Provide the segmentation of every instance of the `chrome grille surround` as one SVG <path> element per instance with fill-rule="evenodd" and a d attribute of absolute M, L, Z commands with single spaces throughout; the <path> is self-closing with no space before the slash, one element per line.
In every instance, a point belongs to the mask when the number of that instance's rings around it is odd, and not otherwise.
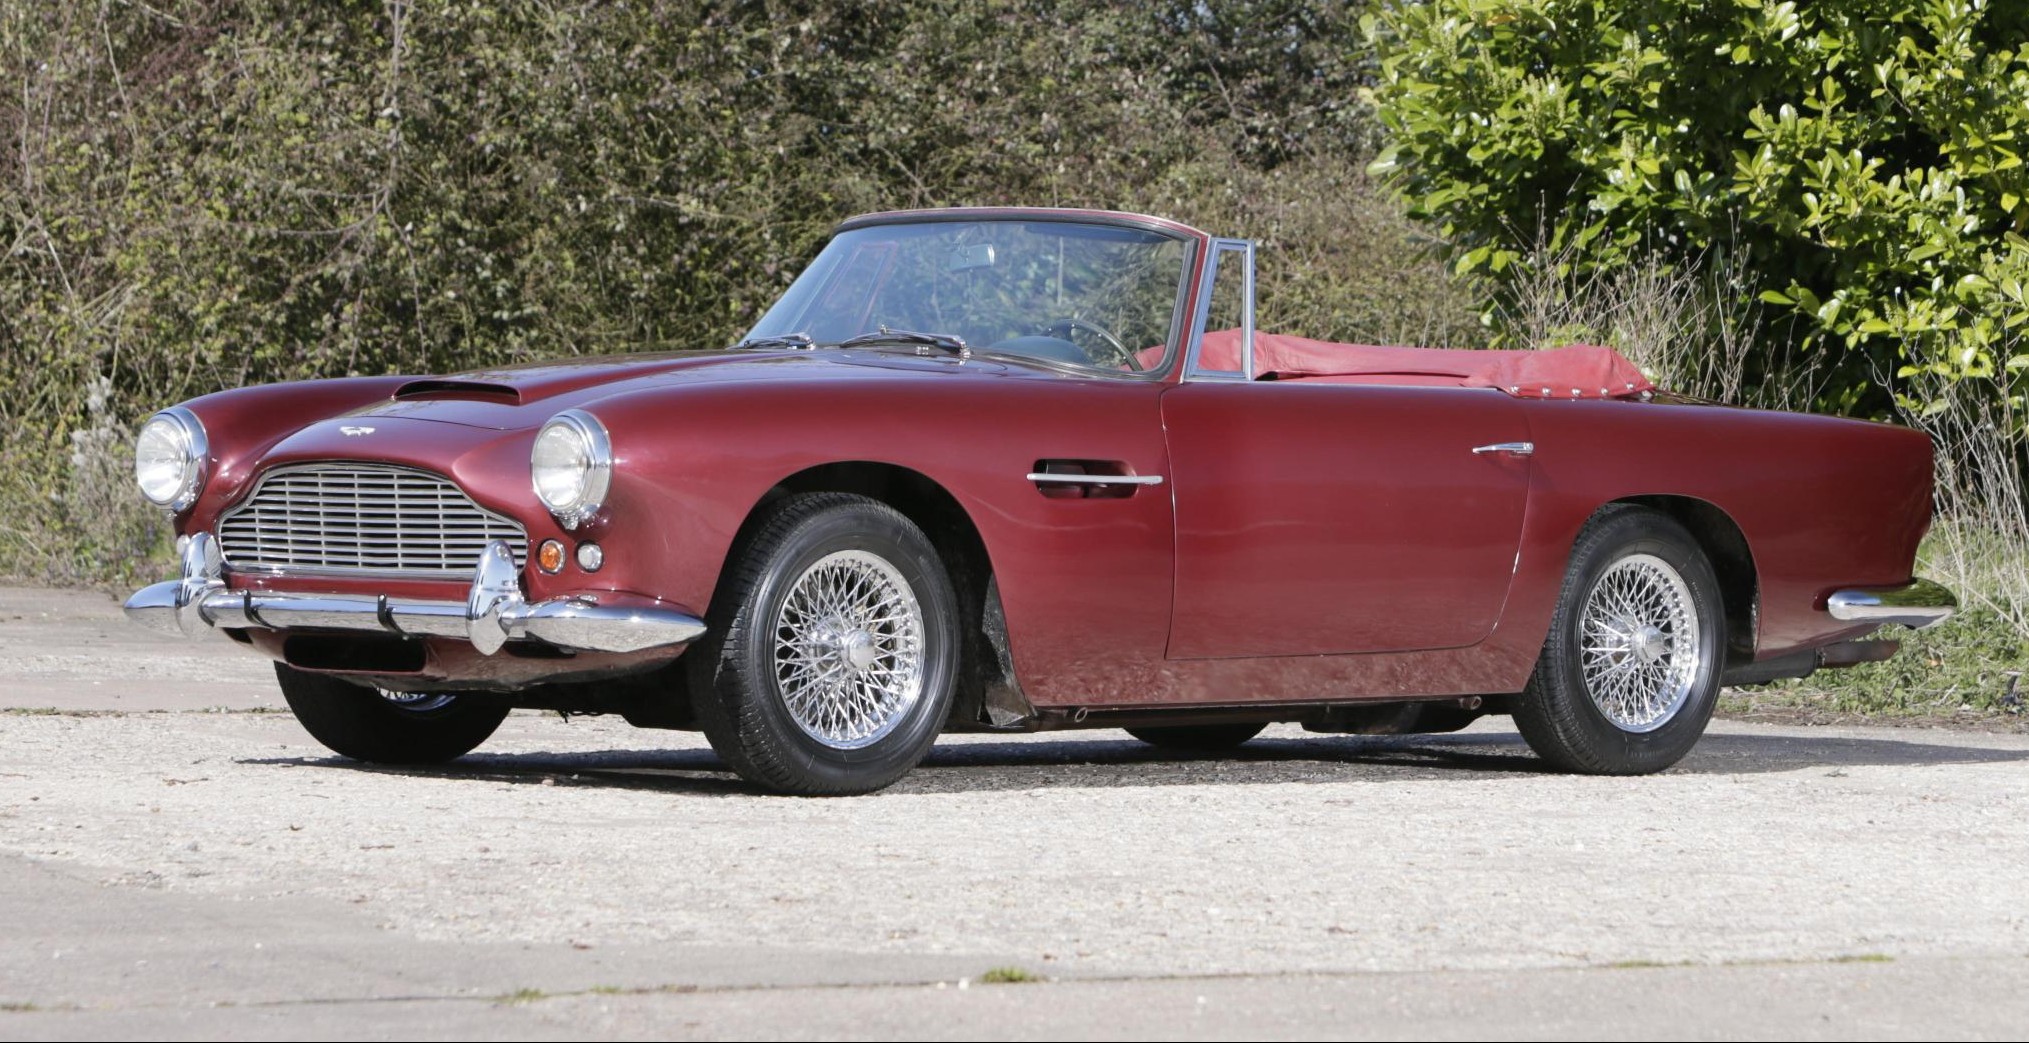
<path fill-rule="evenodd" d="M 525 564 L 527 539 L 524 529 L 512 520 L 482 509 L 451 480 L 431 472 L 390 465 L 350 461 L 306 464 L 277 468 L 260 477 L 251 494 L 219 519 L 219 541 L 225 562 L 236 570 L 284 574 L 331 573 L 430 579 L 472 577 L 487 543 L 502 539 L 512 550 L 517 570 Z"/>

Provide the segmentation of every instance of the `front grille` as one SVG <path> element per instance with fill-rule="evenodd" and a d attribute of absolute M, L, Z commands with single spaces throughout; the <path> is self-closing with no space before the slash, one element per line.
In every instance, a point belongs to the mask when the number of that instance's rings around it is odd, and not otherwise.
<path fill-rule="evenodd" d="M 261 478 L 251 497 L 220 520 L 219 540 L 224 559 L 235 568 L 275 571 L 338 571 L 466 578 L 474 573 L 482 549 L 493 540 L 507 540 L 518 567 L 526 561 L 526 535 L 517 523 L 481 509 L 451 481 L 431 473 L 383 465 L 357 464 L 315 464 L 276 469 Z"/>

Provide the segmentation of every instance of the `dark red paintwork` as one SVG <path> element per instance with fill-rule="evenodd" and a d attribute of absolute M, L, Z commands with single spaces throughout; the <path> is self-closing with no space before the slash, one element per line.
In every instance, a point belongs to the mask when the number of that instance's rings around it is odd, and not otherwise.
<path fill-rule="evenodd" d="M 773 488 L 814 467 L 863 461 L 912 470 L 949 493 L 976 528 L 997 577 L 1019 684 L 1037 708 L 1331 701 L 1518 692 L 1534 666 L 1579 528 L 1605 503 L 1658 496 L 1711 505 L 1745 538 L 1756 590 L 1751 655 L 1759 660 L 1837 641 L 1867 629 L 1831 620 L 1823 600 L 1835 588 L 1905 583 L 1930 516 L 1931 445 L 1923 435 L 1889 425 L 1663 401 L 1527 401 L 1484 388 L 1393 386 L 1332 381 L 1189 382 L 1175 364 L 1161 380 L 1089 375 L 992 359 L 828 350 L 703 352 L 572 360 L 461 375 L 493 389 L 448 387 L 394 398 L 406 377 L 316 382 L 224 391 L 186 404 L 206 424 L 213 455 L 210 480 L 178 529 L 208 532 L 263 468 L 302 461 L 366 458 L 446 473 L 483 505 L 524 524 L 530 541 L 598 539 L 607 561 L 598 573 L 525 574 L 528 598 L 620 590 L 704 615 L 738 531 Z M 561 409 L 592 410 L 609 430 L 616 458 L 608 505 L 587 531 L 565 532 L 532 495 L 527 462 L 535 429 Z M 1167 481 L 1120 497 L 1052 498 L 1024 477 L 1043 460 L 1101 461 Z M 463 599 L 462 584 L 229 576 L 231 586 Z M 1475 445 L 1532 440 L 1534 456 L 1473 455 Z"/>

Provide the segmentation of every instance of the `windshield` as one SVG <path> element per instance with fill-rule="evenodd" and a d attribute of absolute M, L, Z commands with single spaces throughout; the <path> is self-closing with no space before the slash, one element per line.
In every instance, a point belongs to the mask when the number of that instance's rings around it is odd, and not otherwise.
<path fill-rule="evenodd" d="M 972 349 L 1108 371 L 1142 371 L 1145 362 L 1166 357 L 1184 278 L 1186 241 L 1140 228 L 1060 220 L 946 220 L 861 227 L 838 234 L 745 338 L 757 342 L 805 335 L 818 347 L 889 331 L 957 337 Z"/>

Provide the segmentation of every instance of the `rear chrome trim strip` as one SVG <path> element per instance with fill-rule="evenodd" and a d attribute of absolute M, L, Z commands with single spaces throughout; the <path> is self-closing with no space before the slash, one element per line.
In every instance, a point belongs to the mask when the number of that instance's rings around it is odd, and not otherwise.
<path fill-rule="evenodd" d="M 1833 618 L 1840 621 L 1903 625 L 1915 629 L 1922 629 L 1949 619 L 1957 609 L 1957 599 L 1949 589 L 1933 581 L 1918 578 L 1902 586 L 1870 588 L 1850 588 L 1834 591 L 1827 599 L 1826 609 Z"/>

